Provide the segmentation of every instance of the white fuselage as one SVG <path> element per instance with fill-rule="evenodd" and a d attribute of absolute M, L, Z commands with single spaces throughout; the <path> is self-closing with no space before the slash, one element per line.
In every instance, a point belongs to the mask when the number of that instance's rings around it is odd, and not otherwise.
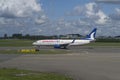
<path fill-rule="evenodd" d="M 54 48 L 64 48 L 64 49 L 68 47 L 69 46 L 75 45 L 79 46 L 77 45 L 82 45 L 87 44 L 93 41 L 95 41 L 96 30 L 98 29 L 94 28 L 90 33 L 90 34 L 87 35 L 85 39 L 65 39 L 67 40 L 61 39 L 49 39 L 43 40 L 39 40 L 33 43 L 34 46 L 54 46 Z"/>
<path fill-rule="evenodd" d="M 63 44 L 67 44 L 70 43 L 72 44 L 69 45 L 82 45 L 90 43 L 90 40 L 78 40 L 80 39 L 76 40 L 75 41 L 74 43 L 73 43 L 70 42 L 74 41 L 71 39 L 71 40 L 55 39 L 48 39 L 50 40 L 46 39 L 48 40 L 39 40 L 33 43 L 33 45 L 37 46 L 41 46 L 44 45 L 42 46 L 49 45 L 54 45 L 59 44 L 59 45 Z"/>

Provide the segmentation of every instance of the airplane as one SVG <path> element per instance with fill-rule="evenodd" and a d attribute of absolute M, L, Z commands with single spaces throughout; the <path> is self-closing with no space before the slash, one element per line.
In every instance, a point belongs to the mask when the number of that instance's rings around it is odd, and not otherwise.
<path fill-rule="evenodd" d="M 90 42 L 94 42 L 95 41 L 95 37 L 97 29 L 98 28 L 94 28 L 90 33 L 90 34 L 87 35 L 86 38 L 82 39 L 67 39 L 69 40 L 61 39 L 50 39 L 40 40 L 35 41 L 37 42 L 33 42 L 33 44 L 31 45 L 36 46 L 36 50 L 40 50 L 37 48 L 40 48 L 40 46 L 53 46 L 54 48 L 61 49 L 67 49 L 69 45 L 70 46 L 74 46 L 79 45 L 89 44 Z"/>

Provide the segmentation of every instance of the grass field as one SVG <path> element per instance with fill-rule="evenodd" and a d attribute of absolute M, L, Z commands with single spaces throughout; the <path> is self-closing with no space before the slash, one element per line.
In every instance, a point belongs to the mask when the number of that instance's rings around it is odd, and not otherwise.
<path fill-rule="evenodd" d="M 113 42 L 106 42 L 108 43 L 104 42 L 95 42 L 91 43 L 84 46 L 93 46 L 97 47 L 101 46 L 112 47 L 120 47 L 120 41 L 119 43 Z"/>
<path fill-rule="evenodd" d="M 14 69 L 10 69 L 2 68 L 4 69 L 0 69 L 0 80 L 73 80 L 73 79 L 66 76 L 60 74 L 50 73 L 42 73 L 33 71 L 21 70 Z"/>
<path fill-rule="evenodd" d="M 32 43 L 35 41 L 29 40 L 17 40 L 13 39 L 9 40 L 5 39 L 7 40 L 0 40 L 0 47 L 19 47 L 32 46 Z"/>
<path fill-rule="evenodd" d="M 0 40 L 0 47 L 23 47 L 32 46 L 32 43 L 35 41 L 31 40 Z M 113 42 L 109 43 L 101 42 L 93 42 L 95 43 L 91 43 L 87 45 L 84 46 L 109 46 L 120 47 L 120 42 L 118 43 Z"/>

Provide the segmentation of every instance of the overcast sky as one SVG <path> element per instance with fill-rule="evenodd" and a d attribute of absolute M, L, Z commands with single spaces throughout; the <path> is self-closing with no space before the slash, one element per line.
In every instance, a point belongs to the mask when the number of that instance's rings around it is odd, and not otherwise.
<path fill-rule="evenodd" d="M 120 35 L 120 0 L 0 0 L 0 36 L 3 36 L 5 33 L 11 35 L 15 33 L 29 34 L 36 35 L 50 35 L 69 34 L 76 33 L 84 35 L 88 34 L 93 28 L 97 28 L 98 30 L 97 35 L 100 36 L 116 36 Z"/>

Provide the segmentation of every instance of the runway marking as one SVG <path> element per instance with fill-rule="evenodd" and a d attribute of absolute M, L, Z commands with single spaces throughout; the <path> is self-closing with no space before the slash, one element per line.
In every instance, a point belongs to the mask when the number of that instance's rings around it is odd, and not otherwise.
<path fill-rule="evenodd" d="M 71 56 L 76 55 L 81 55 L 77 53 L 71 53 L 69 54 L 64 54 L 67 55 Z"/>

